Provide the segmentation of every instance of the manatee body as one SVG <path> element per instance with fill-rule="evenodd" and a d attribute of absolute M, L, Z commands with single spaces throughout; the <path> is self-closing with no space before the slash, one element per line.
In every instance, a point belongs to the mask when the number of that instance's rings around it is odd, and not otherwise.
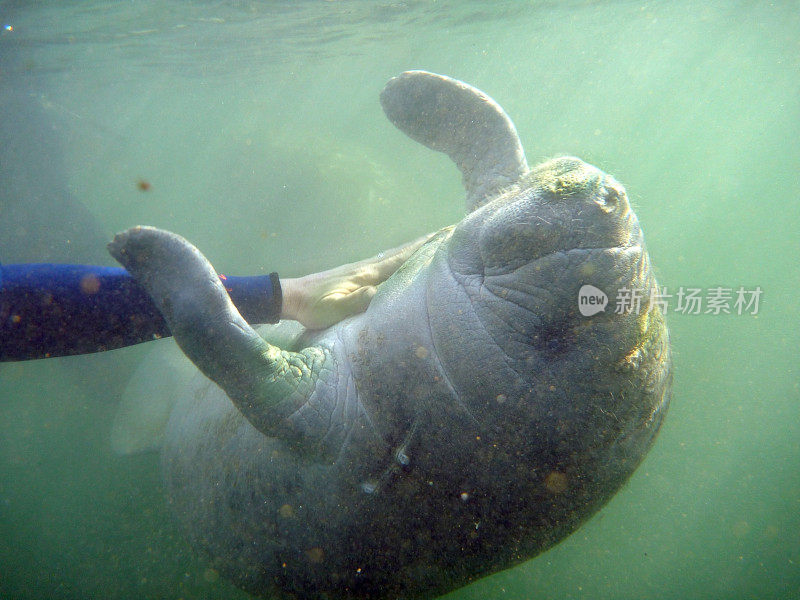
<path fill-rule="evenodd" d="M 209 378 L 179 401 L 170 418 L 163 450 L 163 470 L 171 505 L 191 540 L 223 575 L 252 593 L 279 598 L 431 598 L 526 560 L 564 539 L 617 492 L 649 450 L 666 410 L 672 383 L 667 327 L 650 294 L 657 289 L 641 230 L 623 189 L 613 178 L 574 157 L 557 158 L 529 170 L 514 127 L 500 107 L 480 91 L 444 76 L 415 70 L 389 81 L 380 99 L 389 118 L 410 137 L 451 156 L 464 175 L 468 214 L 458 225 L 440 231 L 381 286 L 366 312 L 324 331 L 307 333 L 279 347 L 256 333 L 236 311 L 207 260 L 181 237 L 144 226 L 119 234 L 109 249 L 145 286 L 161 308 L 181 349 Z M 583 285 L 594 285 L 611 299 L 603 312 L 583 317 L 578 296 Z M 641 304 L 616 313 L 613 301 L 633 289 Z"/>

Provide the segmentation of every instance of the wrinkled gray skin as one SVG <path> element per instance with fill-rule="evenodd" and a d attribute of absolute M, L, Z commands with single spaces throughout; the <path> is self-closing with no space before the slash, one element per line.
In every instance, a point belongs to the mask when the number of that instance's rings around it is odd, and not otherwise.
<path fill-rule="evenodd" d="M 389 118 L 409 136 L 452 157 L 464 175 L 469 213 L 460 223 L 437 234 L 382 285 L 366 312 L 326 330 L 306 333 L 295 348 L 276 348 L 257 335 L 235 310 L 210 265 L 198 251 L 177 235 L 150 228 L 133 228 L 116 237 L 109 250 L 146 287 L 163 312 L 182 350 L 218 387 L 209 383 L 176 406 L 166 434 L 163 463 L 170 501 L 194 545 L 202 549 L 220 572 L 250 592 L 278 598 L 430 598 L 531 558 L 569 535 L 622 486 L 650 447 L 666 410 L 672 380 L 668 334 L 660 309 L 646 300 L 656 284 L 639 225 L 620 183 L 576 158 L 558 158 L 529 171 L 512 122 L 490 98 L 461 82 L 424 72 L 407 72 L 389 82 L 380 99 Z M 587 283 L 606 291 L 611 301 L 605 312 L 586 318 L 578 312 L 578 290 Z M 643 291 L 641 310 L 614 315 L 616 293 L 626 287 Z"/>

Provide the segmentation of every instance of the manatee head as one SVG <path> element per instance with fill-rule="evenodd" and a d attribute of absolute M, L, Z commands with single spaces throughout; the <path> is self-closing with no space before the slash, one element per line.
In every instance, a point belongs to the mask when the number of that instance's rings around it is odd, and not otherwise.
<path fill-rule="evenodd" d="M 650 302 L 657 290 L 639 223 L 631 208 L 624 187 L 611 176 L 575 157 L 561 157 L 540 164 L 467 215 L 453 230 L 438 262 L 440 276 L 433 285 L 433 318 L 445 332 L 466 331 L 468 335 L 450 335 L 439 342 L 440 356 L 447 361 L 447 352 L 453 348 L 453 364 L 467 359 L 459 348 L 469 348 L 469 354 L 488 354 L 487 361 L 516 365 L 512 375 L 523 388 L 533 380 L 551 379 L 558 390 L 569 389 L 573 381 L 608 379 L 608 394 L 614 394 L 617 374 L 648 342 L 662 344 L 667 330 L 659 310 Z M 609 300 L 603 309 L 586 317 L 581 311 L 579 292 L 589 285 Z M 664 377 L 669 369 L 665 348 L 649 357 L 652 372 Z M 463 298 L 457 311 L 452 310 L 453 299 Z M 464 321 L 472 319 L 475 323 L 464 328 Z M 501 349 L 495 356 L 487 348 Z"/>
<path fill-rule="evenodd" d="M 591 257 L 599 250 L 607 250 L 619 255 L 632 246 L 641 245 L 642 237 L 638 222 L 630 207 L 625 190 L 614 178 L 575 157 L 560 157 L 539 165 L 498 196 L 471 213 L 455 227 L 450 248 L 450 262 L 454 269 L 465 274 L 484 274 L 492 277 L 510 273 L 527 265 L 538 265 L 536 272 L 543 285 L 552 279 L 554 272 L 569 263 L 584 262 L 591 266 Z M 597 274 L 597 284 L 603 283 L 601 274 Z M 546 267 L 542 259 L 548 259 Z"/>

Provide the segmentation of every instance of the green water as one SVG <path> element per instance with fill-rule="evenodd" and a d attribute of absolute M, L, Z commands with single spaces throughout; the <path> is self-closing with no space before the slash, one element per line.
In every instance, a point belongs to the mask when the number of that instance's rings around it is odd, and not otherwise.
<path fill-rule="evenodd" d="M 74 259 L 112 265 L 102 246 L 114 232 L 135 224 L 152 224 L 181 233 L 199 246 L 222 272 L 297 275 L 364 257 L 460 219 L 464 208 L 459 174 L 449 160 L 411 142 L 387 123 L 377 97 L 386 79 L 408 68 L 424 68 L 471 82 L 498 100 L 515 121 L 530 163 L 568 152 L 606 169 L 626 185 L 644 229 L 660 283 L 671 288 L 762 288 L 758 314 L 668 314 L 675 359 L 674 402 L 655 446 L 627 486 L 583 528 L 545 555 L 451 594 L 452 599 L 800 598 L 800 398 L 797 301 L 800 290 L 800 4 L 793 2 L 341 2 L 52 3 L 0 2 L 0 46 L 0 171 L 1 261 Z M 163 501 L 157 455 L 116 457 L 108 442 L 113 413 L 127 379 L 147 349 L 139 347 L 99 355 L 0 365 L 0 598 L 246 598 L 198 561 L 172 522 Z M 85 212 L 85 227 L 59 217 L 55 200 L 68 196 Z M 31 220 L 8 223 L 11 203 L 26 207 Z"/>

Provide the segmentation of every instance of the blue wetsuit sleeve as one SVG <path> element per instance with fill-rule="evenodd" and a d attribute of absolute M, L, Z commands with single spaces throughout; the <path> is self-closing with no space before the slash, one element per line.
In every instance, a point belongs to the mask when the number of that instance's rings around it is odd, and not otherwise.
<path fill-rule="evenodd" d="M 243 277 L 219 275 L 222 282 L 235 306 L 246 321 L 252 324 L 275 323 L 279 321 L 282 308 L 282 291 L 277 272 L 273 272 L 268 275 Z"/>
<path fill-rule="evenodd" d="M 168 326 L 148 295 L 123 268 L 76 265 L 23 264 L 0 266 L 0 361 L 22 360 L 89 353 L 119 348 L 170 335 Z M 279 321 L 281 309 L 281 291 L 277 273 L 254 277 L 221 277 L 222 281 L 243 317 L 250 323 L 270 323 Z"/>

